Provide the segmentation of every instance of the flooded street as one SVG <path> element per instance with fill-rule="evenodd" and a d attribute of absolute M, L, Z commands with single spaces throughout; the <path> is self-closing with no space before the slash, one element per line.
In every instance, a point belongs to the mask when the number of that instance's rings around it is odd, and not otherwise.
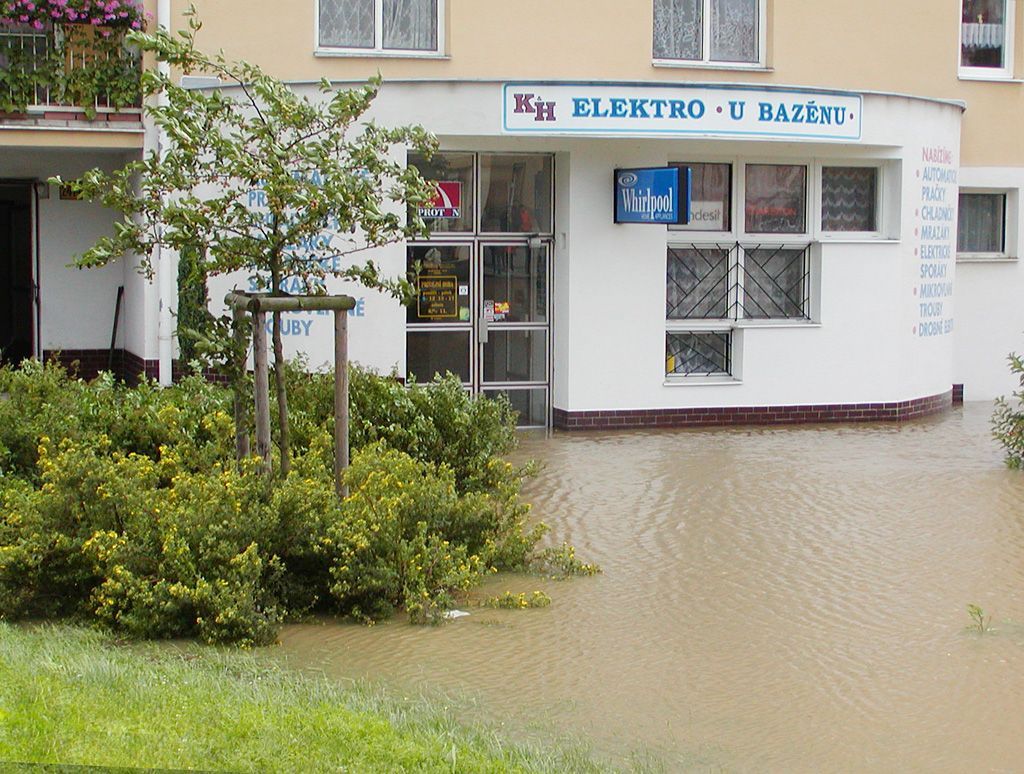
<path fill-rule="evenodd" d="M 560 582 L 519 576 L 497 578 L 478 595 L 544 589 L 554 601 L 547 609 L 512 612 L 470 608 L 472 615 L 441 627 L 412 627 L 398 621 L 372 627 L 327 623 L 290 626 L 282 635 L 284 654 L 340 677 L 366 677 L 408 690 L 439 690 L 477 701 L 479 714 L 537 739 L 571 733 L 585 739 L 599 755 L 625 765 L 638 750 L 674 769 L 1012 771 L 1024 767 L 1024 473 L 1006 470 L 988 428 L 991 404 L 971 404 L 938 417 L 901 425 L 887 424 L 525 435 L 519 455 L 542 460 L 546 467 L 526 488 L 537 517 L 552 526 L 551 542 L 571 541 L 581 559 L 600 563 L 603 575 Z M 984 636 L 967 632 L 969 602 L 991 614 L 995 631 Z"/>

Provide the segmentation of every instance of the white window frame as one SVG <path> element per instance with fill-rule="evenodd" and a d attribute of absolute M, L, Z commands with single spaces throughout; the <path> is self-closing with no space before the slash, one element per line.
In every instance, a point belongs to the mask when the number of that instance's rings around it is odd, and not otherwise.
<path fill-rule="evenodd" d="M 374 47 L 349 47 L 321 45 L 319 24 L 321 0 L 313 0 L 314 24 L 314 55 L 319 56 L 394 58 L 409 58 L 446 59 L 446 10 L 447 0 L 437 0 L 436 37 L 437 48 L 430 50 L 422 50 L 387 48 L 383 47 L 383 0 L 374 0 Z"/>
<path fill-rule="evenodd" d="M 711 0 L 702 0 L 702 59 L 684 59 L 652 57 L 652 66 L 657 67 L 678 67 L 735 70 L 769 70 L 766 63 L 767 27 L 767 0 L 757 0 L 758 8 L 758 31 L 757 38 L 758 56 L 756 62 L 740 62 L 711 60 Z M 652 51 L 653 49 L 653 0 L 651 0 L 652 18 Z"/>
<path fill-rule="evenodd" d="M 1017 189 L 973 187 L 961 186 L 957 194 L 980 194 L 1004 196 L 1003 228 L 1003 250 L 992 252 L 963 252 L 957 251 L 956 258 L 957 262 L 1013 261 L 1017 260 L 1016 248 L 1018 236 L 1017 231 L 1017 217 L 1019 197 Z M 958 244 L 959 222 L 959 200 L 958 202 L 957 234 L 955 238 Z"/>
<path fill-rule="evenodd" d="M 1016 0 L 1003 0 L 1004 10 L 1003 66 L 999 68 L 989 67 L 965 66 L 961 64 L 963 47 L 963 4 L 965 0 L 960 0 L 958 19 L 958 43 L 957 52 L 958 78 L 965 80 L 984 80 L 988 81 L 1013 80 L 1014 72 L 1014 50 L 1016 23 L 1015 14 Z"/>

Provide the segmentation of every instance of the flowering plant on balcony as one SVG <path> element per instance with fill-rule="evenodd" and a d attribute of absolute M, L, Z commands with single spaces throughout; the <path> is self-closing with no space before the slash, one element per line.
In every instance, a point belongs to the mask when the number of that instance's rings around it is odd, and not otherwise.
<path fill-rule="evenodd" d="M 145 16 L 140 3 L 135 0 L 0 0 L 0 26 L 29 26 L 37 30 L 43 30 L 54 24 L 86 24 L 105 28 L 106 36 L 110 35 L 112 29 L 143 29 Z"/>
<path fill-rule="evenodd" d="M 23 113 L 29 105 L 78 107 L 91 119 L 100 108 L 114 110 L 137 105 L 140 97 L 140 69 L 137 51 L 125 41 L 127 33 L 145 27 L 145 15 L 140 0 L 0 0 L 0 112 Z"/>

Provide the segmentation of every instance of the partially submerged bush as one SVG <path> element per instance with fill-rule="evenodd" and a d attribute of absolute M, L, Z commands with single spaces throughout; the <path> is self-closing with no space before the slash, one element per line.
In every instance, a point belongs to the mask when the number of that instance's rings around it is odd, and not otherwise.
<path fill-rule="evenodd" d="M 1020 390 L 1015 391 L 1010 400 L 1000 396 L 996 401 L 996 407 L 992 419 L 993 435 L 1004 448 L 1008 467 L 1019 469 L 1024 467 L 1024 358 L 1013 353 L 1009 358 L 1011 372 L 1019 378 Z"/>
<path fill-rule="evenodd" d="M 383 377 L 369 370 L 354 366 L 350 367 L 350 446 L 356 449 L 380 440 L 420 461 L 447 465 L 455 475 L 456 485 L 460 492 L 487 490 L 496 484 L 494 461 L 516 447 L 516 415 L 506 398 L 483 399 L 470 395 L 456 376 L 438 377 L 429 384 L 403 386 L 397 379 Z M 289 410 L 296 444 L 301 446 L 319 429 L 333 430 L 333 373 L 306 373 L 301 360 L 290 367 Z"/>
<path fill-rule="evenodd" d="M 353 369 L 354 454 L 345 478 L 351 494 L 341 503 L 333 491 L 331 430 L 327 421 L 334 389 L 325 376 L 296 378 L 301 432 L 291 472 L 283 479 L 267 480 L 255 458 L 238 463 L 233 460 L 234 430 L 227 391 L 194 377 L 166 390 L 147 382 L 130 389 L 105 376 L 89 384 L 69 377 L 59 366 L 26 362 L 20 369 L 0 368 L 0 388 L 11 396 L 0 402 L 0 618 L 73 616 L 93 620 L 132 637 L 196 636 L 207 642 L 264 643 L 272 640 L 281 621 L 313 610 L 336 611 L 367 622 L 382 619 L 399 607 L 414 621 L 437 621 L 454 603 L 456 596 L 496 569 L 529 569 L 539 557 L 544 567 L 574 559 L 570 549 L 537 553 L 536 546 L 546 527 L 527 525 L 529 507 L 518 498 L 523 472 L 499 458 L 515 444 L 513 415 L 507 403 L 468 396 L 454 377 L 408 391 L 390 379 Z"/>

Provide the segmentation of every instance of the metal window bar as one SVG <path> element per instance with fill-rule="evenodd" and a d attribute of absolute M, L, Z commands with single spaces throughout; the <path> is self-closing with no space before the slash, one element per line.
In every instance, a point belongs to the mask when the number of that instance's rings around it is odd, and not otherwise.
<path fill-rule="evenodd" d="M 693 331 L 689 332 L 670 332 L 666 334 L 666 374 L 677 376 L 718 376 L 731 374 L 732 346 L 732 334 L 726 331 Z"/>
<path fill-rule="evenodd" d="M 700 319 L 810 319 L 810 245 L 763 244 L 745 245 L 738 243 L 676 245 L 668 248 L 666 272 L 666 317 L 671 320 Z"/>
<path fill-rule="evenodd" d="M 743 294 L 741 309 L 742 317 L 748 319 L 808 319 L 810 306 L 810 244 L 798 246 L 786 245 L 741 245 L 743 265 L 741 274 Z"/>

